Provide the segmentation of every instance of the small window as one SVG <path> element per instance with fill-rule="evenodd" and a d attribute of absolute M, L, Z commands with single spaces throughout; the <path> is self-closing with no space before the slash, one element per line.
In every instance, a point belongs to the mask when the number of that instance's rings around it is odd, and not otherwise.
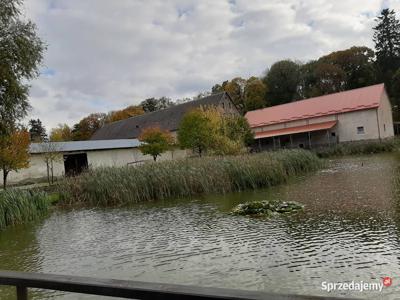
<path fill-rule="evenodd" d="M 136 128 L 139 128 L 139 125 L 136 125 Z"/>
<path fill-rule="evenodd" d="M 386 131 L 386 125 L 384 123 L 384 131 Z"/>
<path fill-rule="evenodd" d="M 359 126 L 358 128 L 357 126 L 357 134 L 364 134 L 365 132 L 364 127 L 363 126 Z"/>
<path fill-rule="evenodd" d="M 331 136 L 334 137 L 336 136 L 336 133 L 335 132 L 331 132 Z"/>

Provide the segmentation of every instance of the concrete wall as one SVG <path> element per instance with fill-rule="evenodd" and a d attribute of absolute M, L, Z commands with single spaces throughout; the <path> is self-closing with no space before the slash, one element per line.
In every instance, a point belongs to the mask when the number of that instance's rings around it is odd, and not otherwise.
<path fill-rule="evenodd" d="M 152 156 L 148 155 L 143 155 L 138 148 L 133 149 L 118 149 L 108 150 L 88 151 L 87 154 L 89 167 L 112 166 L 126 166 L 127 164 L 131 164 L 142 161 L 153 160 Z M 174 159 L 185 158 L 188 154 L 186 150 L 174 149 L 176 150 L 168 151 L 157 158 L 157 161 L 170 160 Z"/>
<path fill-rule="evenodd" d="M 153 160 L 152 156 L 142 154 L 139 149 L 135 148 L 133 149 L 117 149 L 107 150 L 87 151 L 87 156 L 89 168 L 94 168 L 102 166 L 124 166 L 140 161 L 146 161 Z M 23 181 L 47 178 L 47 168 L 44 159 L 44 154 L 32 154 L 30 158 L 30 163 L 28 168 L 22 169 L 17 172 L 11 171 L 8 177 L 8 183 L 13 184 Z M 160 161 L 184 158 L 190 155 L 190 151 L 185 150 L 175 149 L 176 150 L 166 152 L 156 159 Z M 64 176 L 65 172 L 63 154 L 60 154 L 57 159 L 53 164 L 54 172 L 54 176 L 59 177 Z"/>
<path fill-rule="evenodd" d="M 18 172 L 13 171 L 9 173 L 8 178 L 8 183 L 17 183 L 25 180 L 34 179 L 47 178 L 47 167 L 44 158 L 45 158 L 43 154 L 35 154 L 31 155 L 28 168 L 19 170 Z M 60 154 L 57 159 L 53 163 L 53 174 L 58 177 L 64 175 L 64 163 L 62 154 Z"/>
<path fill-rule="evenodd" d="M 363 110 L 345 113 L 338 115 L 338 121 L 336 134 L 338 138 L 339 142 L 344 142 L 366 140 L 379 139 L 379 133 L 377 121 L 377 109 L 370 109 L 368 110 Z M 358 127 L 364 127 L 364 133 L 358 133 L 357 130 Z"/>
<path fill-rule="evenodd" d="M 381 100 L 381 104 L 378 109 L 379 128 L 380 132 L 381 138 L 390 138 L 394 136 L 394 131 L 393 120 L 392 109 L 390 101 L 385 91 L 384 93 Z"/>

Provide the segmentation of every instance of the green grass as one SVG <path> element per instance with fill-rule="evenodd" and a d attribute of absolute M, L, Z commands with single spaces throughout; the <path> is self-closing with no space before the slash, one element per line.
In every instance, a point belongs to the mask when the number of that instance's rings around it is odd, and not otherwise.
<path fill-rule="evenodd" d="M 379 141 L 368 141 L 345 143 L 339 144 L 334 146 L 315 149 L 314 151 L 319 157 L 323 158 L 332 157 L 336 157 L 349 155 L 353 155 L 370 154 L 386 152 L 391 152 L 399 148 L 400 142 L 397 138 L 385 140 Z"/>
<path fill-rule="evenodd" d="M 46 214 L 49 206 L 48 195 L 42 192 L 37 192 L 15 189 L 10 189 L 5 191 L 0 192 L 0 230 L 5 228 L 7 226 L 32 221 Z"/>
<path fill-rule="evenodd" d="M 127 205 L 133 203 L 162 199 L 188 197 L 196 195 L 223 193 L 271 186 L 286 182 L 290 177 L 318 169 L 322 163 L 313 152 L 302 150 L 284 150 L 282 151 L 239 156 L 217 157 L 208 157 L 152 163 L 147 163 L 143 165 L 134 167 L 123 167 L 119 168 L 113 167 L 95 169 L 74 178 L 70 178 L 58 186 L 60 195 L 60 205 L 66 205 L 79 204 L 93 206 L 112 206 Z"/>

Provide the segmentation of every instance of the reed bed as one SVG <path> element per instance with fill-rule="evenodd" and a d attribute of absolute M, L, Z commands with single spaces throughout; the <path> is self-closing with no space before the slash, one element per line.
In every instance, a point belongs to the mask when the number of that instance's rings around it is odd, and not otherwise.
<path fill-rule="evenodd" d="M 14 189 L 10 189 L 5 191 L 0 192 L 0 230 L 5 228 L 7 226 L 32 221 L 42 216 L 47 212 L 49 204 L 48 197 L 45 193 Z"/>
<path fill-rule="evenodd" d="M 284 150 L 282 151 L 239 156 L 217 157 L 208 157 L 151 163 L 147 163 L 140 166 L 98 168 L 87 172 L 77 177 L 71 178 L 59 185 L 60 205 L 72 205 L 77 204 L 95 206 L 117 206 L 146 201 L 174 198 L 190 197 L 196 195 L 222 193 L 267 187 L 286 182 L 290 177 L 315 170 L 321 166 L 321 162 L 315 154 L 309 151 L 301 150 Z"/>
<path fill-rule="evenodd" d="M 380 141 L 365 141 L 344 143 L 329 147 L 317 149 L 315 151 L 318 156 L 322 158 L 332 157 L 336 157 L 349 155 L 353 155 L 372 154 L 386 152 L 391 152 L 399 148 L 400 144 L 400 140 L 398 138 L 389 139 Z"/>

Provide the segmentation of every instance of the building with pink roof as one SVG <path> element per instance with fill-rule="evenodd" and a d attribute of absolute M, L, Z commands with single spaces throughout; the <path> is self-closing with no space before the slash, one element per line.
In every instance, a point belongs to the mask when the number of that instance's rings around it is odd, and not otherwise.
<path fill-rule="evenodd" d="M 258 146 L 262 149 L 281 147 L 302 147 L 307 148 L 338 143 L 365 140 L 376 140 L 394 137 L 392 113 L 389 99 L 385 90 L 384 84 L 375 85 L 337 93 L 317 97 L 247 112 L 246 117 L 258 141 Z"/>

